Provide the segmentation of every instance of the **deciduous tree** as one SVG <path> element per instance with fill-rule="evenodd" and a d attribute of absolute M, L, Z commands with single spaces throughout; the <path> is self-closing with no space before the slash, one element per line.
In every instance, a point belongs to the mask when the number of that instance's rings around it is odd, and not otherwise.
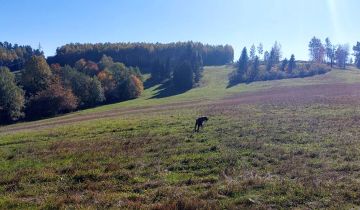
<path fill-rule="evenodd" d="M 51 116 L 62 113 L 65 113 L 77 109 L 78 101 L 76 97 L 73 93 L 70 88 L 65 88 L 62 84 L 61 80 L 57 77 L 53 77 L 50 82 L 48 88 L 40 91 L 35 95 L 30 97 L 29 101 L 26 108 L 26 114 L 27 118 L 32 119 L 36 119 Z"/>
<path fill-rule="evenodd" d="M 329 38 L 326 38 L 325 41 L 325 50 L 327 59 L 331 66 L 331 67 L 333 66 L 334 58 L 334 48 Z"/>
<path fill-rule="evenodd" d="M 336 62 L 339 68 L 345 69 L 348 61 L 349 53 L 349 46 L 347 45 L 338 45 L 338 46 L 335 53 L 336 58 Z"/>
<path fill-rule="evenodd" d="M 360 68 L 360 42 L 356 42 L 358 43 L 354 46 L 353 47 L 354 54 L 355 58 L 355 66 L 356 64 L 357 68 Z"/>
<path fill-rule="evenodd" d="M 7 67 L 0 67 L 0 124 L 5 122 L 9 122 L 23 117 L 23 113 L 22 111 L 24 107 L 24 102 L 25 102 L 23 90 L 16 85 L 15 81 L 15 77 L 10 71 Z"/>
<path fill-rule="evenodd" d="M 323 63 L 324 61 L 325 48 L 324 47 L 320 39 L 313 37 L 309 43 L 308 48 L 309 46 L 310 57 L 311 61 L 313 61 L 319 63 Z"/>
<path fill-rule="evenodd" d="M 52 74 L 51 70 L 44 57 L 42 56 L 32 56 L 27 62 L 25 66 L 25 68 L 21 75 L 21 83 L 23 87 L 26 92 L 26 95 L 33 95 L 38 92 L 44 90 L 48 87 Z"/>

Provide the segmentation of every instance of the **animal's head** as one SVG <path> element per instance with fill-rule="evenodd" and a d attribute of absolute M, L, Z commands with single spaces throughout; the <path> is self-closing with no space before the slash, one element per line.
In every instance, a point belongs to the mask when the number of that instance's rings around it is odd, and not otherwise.
<path fill-rule="evenodd" d="M 204 117 L 204 120 L 207 121 L 210 119 L 208 117 Z"/>

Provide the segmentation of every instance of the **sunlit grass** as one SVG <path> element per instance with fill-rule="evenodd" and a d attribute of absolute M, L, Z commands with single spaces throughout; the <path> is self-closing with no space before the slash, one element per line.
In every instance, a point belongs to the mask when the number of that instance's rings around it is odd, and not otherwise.
<path fill-rule="evenodd" d="M 183 102 L 190 100 L 202 100 L 200 105 L 189 108 L 180 106 L 173 110 L 159 110 L 155 112 L 133 112 L 106 119 L 98 119 L 34 131 L 21 132 L 2 134 L 0 138 L 0 209 L 110 208 L 150 208 L 167 209 L 182 204 L 193 207 L 218 209 L 241 208 L 271 208 L 280 209 L 299 208 L 334 209 L 357 208 L 360 204 L 360 185 L 358 180 L 360 173 L 360 132 L 358 125 L 360 110 L 355 103 L 339 103 L 338 98 L 329 98 L 325 101 L 310 101 L 306 98 L 293 101 L 267 101 L 260 103 L 238 104 L 234 102 L 218 103 L 220 99 L 236 94 L 270 88 L 318 84 L 353 83 L 360 77 L 357 71 L 334 70 L 325 75 L 302 79 L 260 82 L 240 85 L 227 89 L 226 76 L 231 69 L 220 67 L 208 67 L 204 73 L 204 78 L 200 86 L 183 94 L 160 99 L 148 99 L 155 94 L 155 89 L 148 89 L 141 98 L 134 100 L 83 111 L 70 115 L 93 113 L 121 108 Z M 207 115 L 211 118 L 201 133 L 193 133 L 194 118 L 199 115 Z"/>

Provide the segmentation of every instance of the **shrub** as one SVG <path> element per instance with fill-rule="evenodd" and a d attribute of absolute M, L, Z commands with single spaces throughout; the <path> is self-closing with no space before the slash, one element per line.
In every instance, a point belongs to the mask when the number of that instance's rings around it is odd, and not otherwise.
<path fill-rule="evenodd" d="M 266 71 L 264 65 L 259 67 L 255 77 L 249 77 L 247 73 L 241 77 L 238 75 L 237 71 L 234 71 L 229 74 L 229 85 L 233 85 L 244 82 L 261 81 L 273 80 L 290 78 L 307 77 L 325 73 L 330 72 L 331 68 L 324 64 L 310 63 L 306 64 L 292 65 L 297 68 L 295 70 L 294 68 L 291 72 L 287 73 L 283 71 L 280 71 L 280 67 L 279 66 L 273 67 L 270 71 Z M 247 70 L 250 71 L 250 69 Z"/>

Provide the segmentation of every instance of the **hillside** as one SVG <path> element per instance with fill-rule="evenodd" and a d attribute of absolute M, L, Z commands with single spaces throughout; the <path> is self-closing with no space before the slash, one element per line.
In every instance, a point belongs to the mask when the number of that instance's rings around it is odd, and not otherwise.
<path fill-rule="evenodd" d="M 206 67 L 199 87 L 173 95 L 160 85 L 148 87 L 140 98 L 128 101 L 85 110 L 49 119 L 0 127 L 0 209 L 37 208 L 143 208 L 166 209 L 178 207 L 219 208 L 241 207 L 246 208 L 343 208 L 360 207 L 359 181 L 359 130 L 357 126 L 360 115 L 360 71 L 353 69 L 344 71 L 335 69 L 326 74 L 302 79 L 290 79 L 242 84 L 227 89 L 227 76 L 232 70 L 229 66 L 216 67 Z M 201 133 L 193 133 L 194 119 L 200 115 L 208 115 L 210 119 Z"/>

